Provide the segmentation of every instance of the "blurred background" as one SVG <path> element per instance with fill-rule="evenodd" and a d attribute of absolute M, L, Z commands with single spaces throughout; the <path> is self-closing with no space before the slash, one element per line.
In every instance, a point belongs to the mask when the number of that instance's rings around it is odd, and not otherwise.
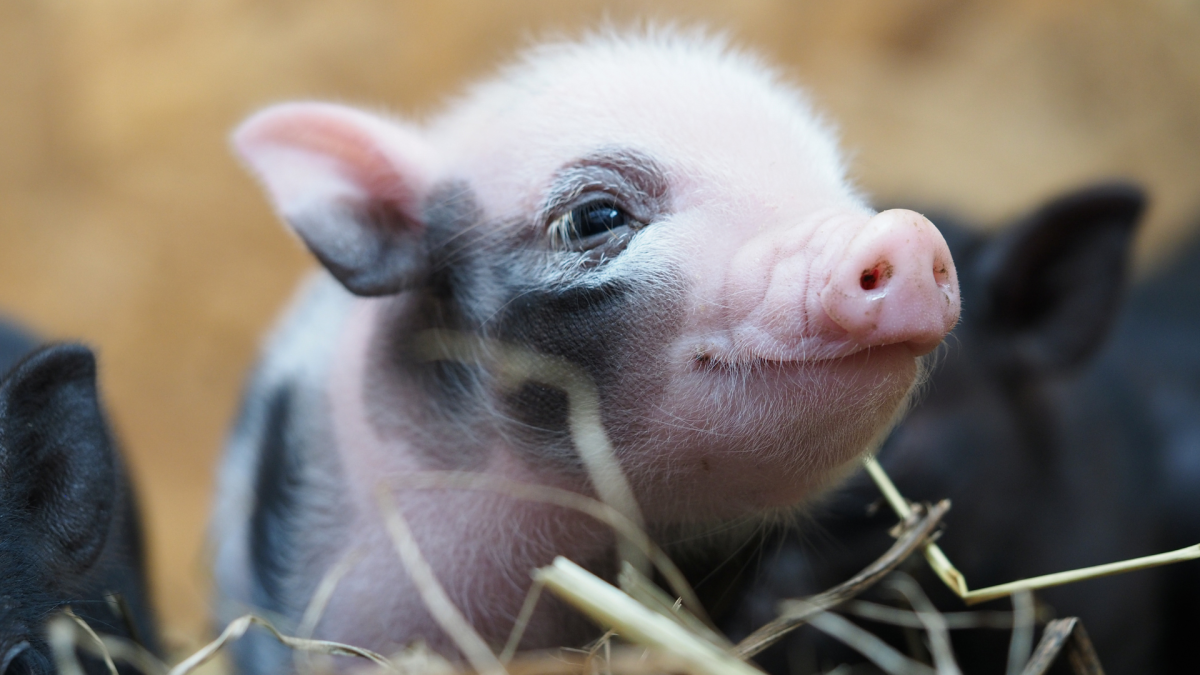
<path fill-rule="evenodd" d="M 0 4 L 0 309 L 50 337 L 82 339 L 99 349 L 102 385 L 140 488 L 151 547 L 153 582 L 169 639 L 192 645 L 207 632 L 203 536 L 214 467 L 244 377 L 262 336 L 300 276 L 314 263 L 274 219 L 258 190 L 228 152 L 226 134 L 241 118 L 264 104 L 296 97 L 354 102 L 418 117 L 538 36 L 574 33 L 607 20 L 666 19 L 705 24 L 728 32 L 736 43 L 760 52 L 811 91 L 819 107 L 839 124 L 857 181 L 876 200 L 894 205 L 947 207 L 984 225 L 996 224 L 1061 190 L 1098 178 L 1127 177 L 1149 188 L 1153 204 L 1138 247 L 1139 270 L 1146 271 L 1191 233 L 1200 216 L 1200 5 L 1192 0 L 782 0 L 619 2 L 540 0 L 405 2 L 397 0 L 208 0 L 204 2 L 4 0 Z"/>

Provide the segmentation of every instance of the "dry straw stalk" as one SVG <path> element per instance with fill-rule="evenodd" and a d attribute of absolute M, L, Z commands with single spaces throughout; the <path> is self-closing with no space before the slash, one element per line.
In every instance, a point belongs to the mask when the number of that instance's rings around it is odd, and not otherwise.
<path fill-rule="evenodd" d="M 1019 591 L 1030 591 L 1196 559 L 1200 559 L 1200 544 L 1169 552 L 1090 567 L 1029 578 L 973 591 L 969 590 L 965 577 L 953 565 L 937 545 L 931 542 L 925 546 L 925 556 L 932 569 L 946 585 L 969 605 L 1009 596 Z M 869 456 L 863 461 L 866 469 L 898 517 L 905 522 L 912 517 L 912 510 L 907 500 L 903 497 L 874 457 Z"/>
<path fill-rule="evenodd" d="M 535 579 L 602 625 L 611 628 L 624 639 L 661 650 L 678 658 L 689 667 L 689 671 L 701 675 L 761 675 L 760 671 L 730 653 L 723 650 L 669 618 L 648 608 L 623 592 L 563 557 L 557 557 L 552 565 L 536 570 Z"/>

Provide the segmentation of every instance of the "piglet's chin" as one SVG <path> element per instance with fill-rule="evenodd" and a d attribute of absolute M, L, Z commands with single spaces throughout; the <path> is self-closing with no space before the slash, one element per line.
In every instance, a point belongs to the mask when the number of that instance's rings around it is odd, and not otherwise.
<path fill-rule="evenodd" d="M 918 378 L 920 362 L 904 344 L 859 351 L 845 358 L 816 362 L 768 362 L 732 367 L 691 368 L 676 378 L 654 414 L 663 418 L 653 425 L 663 437 L 651 440 L 656 452 L 642 461 L 653 462 L 658 470 L 647 472 L 657 483 L 644 491 L 651 503 L 643 506 L 660 518 L 682 521 L 737 517 L 765 509 L 795 506 L 814 497 L 843 476 L 901 412 Z M 655 495 L 670 495 L 667 503 L 655 502 Z"/>

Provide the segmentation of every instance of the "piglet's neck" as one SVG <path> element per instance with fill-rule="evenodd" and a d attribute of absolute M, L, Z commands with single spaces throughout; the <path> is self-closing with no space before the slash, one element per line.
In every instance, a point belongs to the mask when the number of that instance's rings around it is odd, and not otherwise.
<path fill-rule="evenodd" d="M 411 476 L 415 473 L 452 470 L 476 472 L 511 481 L 552 485 L 575 491 L 587 490 L 581 477 L 537 469 L 506 443 L 502 435 L 490 432 L 487 420 L 463 421 L 463 429 L 449 436 L 428 418 L 430 392 L 421 388 L 428 383 L 413 381 L 390 382 L 386 392 L 379 391 L 379 364 L 372 358 L 382 331 L 396 331 L 398 317 L 402 317 L 420 301 L 406 295 L 383 299 L 357 298 L 347 316 L 329 378 L 328 391 L 335 444 L 348 479 L 357 498 L 371 498 L 380 482 L 394 476 Z M 386 393 L 387 421 L 380 422 L 378 413 L 366 402 Z M 401 368 L 384 376 L 404 379 L 405 371 Z M 392 335 L 385 342 L 404 341 L 405 337 Z"/>

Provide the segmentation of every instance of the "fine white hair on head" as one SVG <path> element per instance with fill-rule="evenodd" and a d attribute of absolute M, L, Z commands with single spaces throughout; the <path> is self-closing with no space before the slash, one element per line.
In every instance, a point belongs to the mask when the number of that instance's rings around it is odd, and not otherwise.
<path fill-rule="evenodd" d="M 726 32 L 718 32 L 702 26 L 684 26 L 672 24 L 645 24 L 631 29 L 609 25 L 586 33 L 576 39 L 565 38 L 533 44 L 514 61 L 501 69 L 502 78 L 491 82 L 509 83 L 515 87 L 535 91 L 540 87 L 572 79 L 588 82 L 588 75 L 614 64 L 631 64 L 643 69 L 668 68 L 701 68 L 709 78 L 736 77 L 754 85 L 765 94 L 790 107 L 801 117 L 810 120 L 831 138 L 834 134 L 833 125 L 815 111 L 807 94 L 793 84 L 774 66 L 754 52 L 734 45 Z"/>
<path fill-rule="evenodd" d="M 571 101 L 571 87 L 602 87 L 635 80 L 667 85 L 646 87 L 653 95 L 643 102 L 647 109 L 663 106 L 662 116 L 674 120 L 689 112 L 682 101 L 698 100 L 702 97 L 684 97 L 685 92 L 705 91 L 704 104 L 741 109 L 751 106 L 802 142 L 803 149 L 826 174 L 826 178 L 858 196 L 849 184 L 834 124 L 816 111 L 808 95 L 780 71 L 754 52 L 734 45 L 726 34 L 702 27 L 652 23 L 630 27 L 607 25 L 574 37 L 559 37 L 534 43 L 488 78 L 469 87 L 432 120 L 431 129 L 438 136 L 460 137 L 466 129 L 493 131 L 495 121 L 523 109 L 528 102 L 549 100 L 566 115 L 580 103 Z M 538 153 L 538 147 L 528 147 L 527 152 Z"/>

